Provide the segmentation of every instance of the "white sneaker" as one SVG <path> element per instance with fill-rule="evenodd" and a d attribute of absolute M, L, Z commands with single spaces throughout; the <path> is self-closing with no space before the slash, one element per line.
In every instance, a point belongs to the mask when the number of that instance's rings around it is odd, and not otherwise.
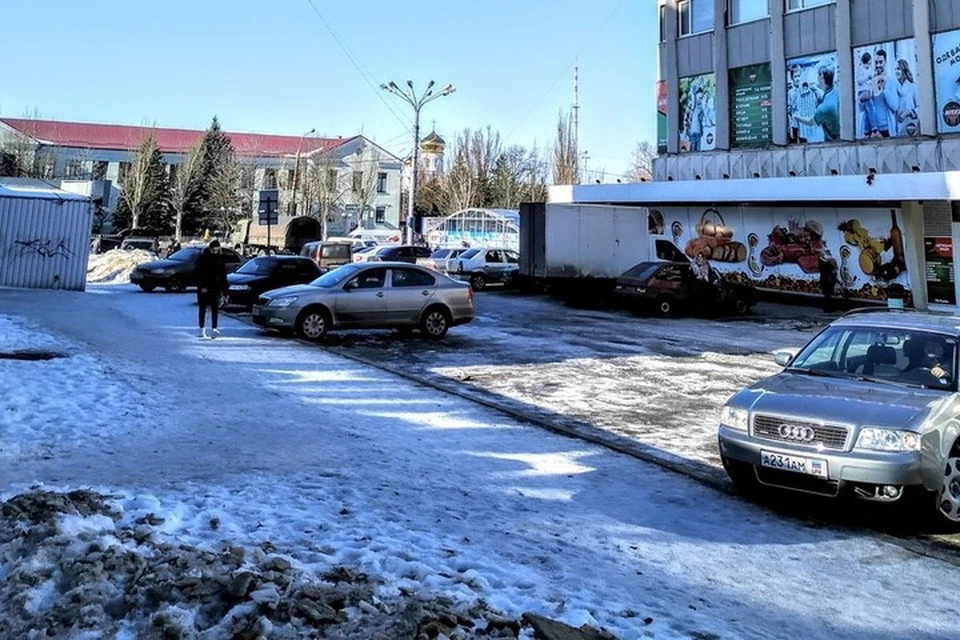
<path fill-rule="evenodd" d="M 215 328 L 213 329 L 212 330 L 212 334 L 211 339 L 215 339 L 220 336 L 220 332 L 219 329 Z"/>
<path fill-rule="evenodd" d="M 200 328 L 199 333 L 199 337 L 202 338 L 207 338 L 208 336 L 205 328 Z"/>

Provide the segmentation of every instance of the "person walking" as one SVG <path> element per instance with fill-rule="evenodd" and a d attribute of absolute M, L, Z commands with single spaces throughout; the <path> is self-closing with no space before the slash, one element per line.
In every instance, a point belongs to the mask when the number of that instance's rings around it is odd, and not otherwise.
<path fill-rule="evenodd" d="M 210 307 L 212 333 L 210 337 L 215 339 L 220 333 L 218 327 L 220 298 L 222 294 L 227 288 L 227 278 L 225 264 L 221 256 L 221 250 L 219 240 L 213 239 L 197 259 L 195 267 L 195 276 L 197 283 L 197 292 L 199 335 L 202 339 L 208 337 L 205 326 L 206 308 Z"/>
<path fill-rule="evenodd" d="M 823 310 L 828 312 L 833 310 L 833 300 L 837 284 L 837 263 L 827 248 L 823 247 L 819 254 L 818 264 L 820 281 L 819 284 L 824 297 L 823 306 Z"/>

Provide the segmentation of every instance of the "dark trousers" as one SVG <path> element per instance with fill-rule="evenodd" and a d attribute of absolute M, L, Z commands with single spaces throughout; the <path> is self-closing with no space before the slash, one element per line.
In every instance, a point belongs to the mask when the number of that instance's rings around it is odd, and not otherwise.
<path fill-rule="evenodd" d="M 205 293 L 199 288 L 197 292 L 198 314 L 198 323 L 200 328 L 205 327 L 205 318 L 208 305 L 211 313 L 211 325 L 214 329 L 218 328 L 219 311 L 219 307 L 221 292 L 217 289 L 207 289 Z"/>

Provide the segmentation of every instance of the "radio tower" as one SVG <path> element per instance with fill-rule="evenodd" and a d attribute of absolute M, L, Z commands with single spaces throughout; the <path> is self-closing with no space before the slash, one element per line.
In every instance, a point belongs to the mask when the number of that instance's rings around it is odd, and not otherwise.
<path fill-rule="evenodd" d="M 579 67 L 575 65 L 574 73 L 573 96 L 573 101 L 571 113 L 572 120 L 573 136 L 572 147 L 576 160 L 578 183 L 580 178 L 579 163 L 579 112 L 580 108 L 579 101 Z"/>

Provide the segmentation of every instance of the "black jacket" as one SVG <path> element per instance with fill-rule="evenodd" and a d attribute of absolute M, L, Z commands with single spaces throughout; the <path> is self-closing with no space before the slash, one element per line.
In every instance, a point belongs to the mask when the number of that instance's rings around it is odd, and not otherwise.
<path fill-rule="evenodd" d="M 195 276 L 197 283 L 199 289 L 205 289 L 217 291 L 226 291 L 228 284 L 225 263 L 221 255 L 212 253 L 209 248 L 205 248 L 196 261 L 195 268 Z"/>

